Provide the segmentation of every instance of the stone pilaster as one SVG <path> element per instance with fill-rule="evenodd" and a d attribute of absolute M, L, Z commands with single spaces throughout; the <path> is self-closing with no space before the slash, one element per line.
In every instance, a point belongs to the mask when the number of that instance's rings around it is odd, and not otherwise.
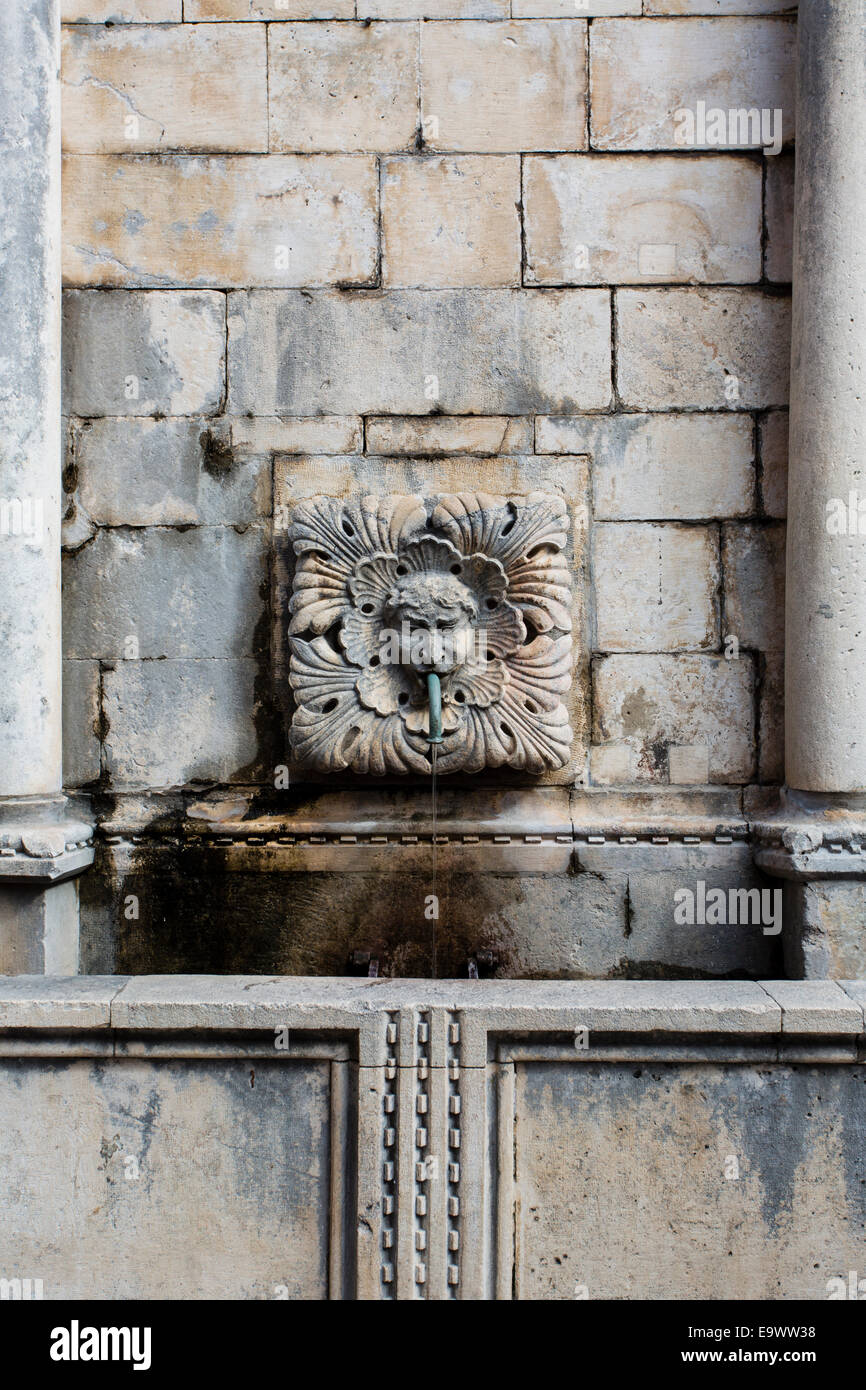
<path fill-rule="evenodd" d="M 89 826 L 66 820 L 61 780 L 60 409 L 60 133 L 58 0 L 6 0 L 0 11 L 0 42 L 4 56 L 4 78 L 0 91 L 0 313 L 4 334 L 0 374 L 0 971 L 77 970 L 77 893 L 71 878 L 92 860 Z"/>
<path fill-rule="evenodd" d="M 799 11 L 799 67 L 796 139 L 796 190 L 786 613 L 786 790 L 780 815 L 757 827 L 759 866 L 786 879 L 786 959 L 789 973 L 808 976 L 866 975 L 866 520 L 866 83 L 866 0 L 801 0 Z"/>

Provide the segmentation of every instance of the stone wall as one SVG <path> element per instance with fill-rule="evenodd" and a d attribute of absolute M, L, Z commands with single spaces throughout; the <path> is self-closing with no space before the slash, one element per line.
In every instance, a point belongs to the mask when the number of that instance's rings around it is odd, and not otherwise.
<path fill-rule="evenodd" d="M 64 612 L 66 786 L 90 791 L 105 832 L 163 827 L 203 798 L 294 807 L 310 776 L 289 767 L 285 658 L 285 517 L 293 502 L 312 493 L 477 488 L 509 494 L 540 485 L 564 495 L 572 512 L 577 613 L 572 763 L 559 780 L 586 792 L 718 788 L 698 809 L 709 835 L 733 814 L 745 818 L 782 777 L 783 621 L 795 7 L 766 0 L 472 0 L 253 3 L 249 0 L 67 0 L 63 7 L 64 277 L 64 406 L 67 428 Z M 106 854 L 84 893 L 89 968 L 162 968 L 162 955 L 116 954 L 124 880 Z M 733 112 L 728 128 L 682 142 L 682 110 Z M 760 149 L 733 117 L 765 108 L 778 153 Z M 296 969 L 297 946 L 229 963 Z M 708 969 L 761 971 L 749 952 L 724 950 Z M 541 971 L 595 973 L 591 959 L 572 950 Z M 213 953 L 189 947 L 178 968 L 215 968 Z M 629 888 L 619 878 L 614 911 L 628 926 Z M 241 920 L 251 927 L 262 899 L 251 886 Z M 527 784 L 527 777 L 494 775 L 481 785 Z M 138 853 L 135 867 L 158 874 L 155 856 Z M 522 947 L 511 954 L 515 972 L 531 968 Z M 320 909 L 309 908 L 307 928 L 320 931 Z M 573 902 L 570 921 L 591 921 Z"/>

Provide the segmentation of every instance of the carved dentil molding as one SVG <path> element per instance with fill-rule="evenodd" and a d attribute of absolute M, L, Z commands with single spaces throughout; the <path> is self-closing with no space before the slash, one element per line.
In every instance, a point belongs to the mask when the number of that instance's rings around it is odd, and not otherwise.
<path fill-rule="evenodd" d="M 426 675 L 435 670 L 442 684 L 443 734 L 437 765 L 442 772 L 474 772 L 503 766 L 539 775 L 566 766 L 572 733 L 563 699 L 572 678 L 571 570 L 563 553 L 570 519 L 563 498 L 535 492 L 511 499 L 474 492 L 440 496 L 428 502 L 417 496 L 359 497 L 348 501 L 320 495 L 296 505 L 288 534 L 297 559 L 290 608 L 290 682 L 296 699 L 290 739 L 296 761 L 321 772 L 350 771 L 373 775 L 431 772 Z"/>

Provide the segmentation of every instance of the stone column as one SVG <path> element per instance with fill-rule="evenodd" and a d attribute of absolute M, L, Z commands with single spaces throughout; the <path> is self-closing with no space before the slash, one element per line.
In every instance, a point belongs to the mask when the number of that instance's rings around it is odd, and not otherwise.
<path fill-rule="evenodd" d="M 2 0 L 0 23 L 4 76 L 0 88 L 0 322 L 4 327 L 0 358 L 0 971 L 11 973 L 46 970 L 77 971 L 77 894 L 70 878 L 92 859 L 88 826 L 67 820 L 62 792 L 61 727 L 60 479 L 61 475 L 60 334 L 60 175 L 59 0 Z"/>
<path fill-rule="evenodd" d="M 787 552 L 786 647 L 786 786 L 779 815 L 755 827 L 758 864 L 785 879 L 785 967 L 794 976 L 866 977 L 866 0 L 800 0 L 794 263 L 794 289 Z"/>
<path fill-rule="evenodd" d="M 866 791 L 866 0 L 799 0 L 799 77 L 796 134 L 796 190 L 786 612 L 786 780 L 790 788 L 818 793 Z"/>

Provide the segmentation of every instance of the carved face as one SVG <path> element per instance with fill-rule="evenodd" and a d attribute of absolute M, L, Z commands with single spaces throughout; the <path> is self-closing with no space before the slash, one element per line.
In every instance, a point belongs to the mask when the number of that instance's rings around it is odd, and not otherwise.
<path fill-rule="evenodd" d="M 438 753 L 439 771 L 477 771 L 505 766 L 537 774 L 566 765 L 571 731 L 560 695 L 568 688 L 571 664 L 570 571 L 562 552 L 568 524 L 566 505 L 560 497 L 535 494 L 510 500 L 479 494 L 443 495 L 430 509 L 420 497 L 362 497 L 350 502 L 322 496 L 297 504 L 289 535 L 298 560 L 291 603 L 291 681 L 296 701 L 291 744 L 299 761 L 325 771 L 346 769 L 381 776 L 394 772 L 429 772 L 429 700 L 424 677 L 432 671 L 441 676 L 443 741 Z"/>
<path fill-rule="evenodd" d="M 409 573 L 391 589 L 384 606 L 384 619 L 401 634 L 408 632 L 408 640 L 401 643 L 401 661 L 423 675 L 432 671 L 442 676 L 450 674 L 466 663 L 474 649 L 475 624 L 478 617 L 478 606 L 469 588 L 453 574 Z"/>

